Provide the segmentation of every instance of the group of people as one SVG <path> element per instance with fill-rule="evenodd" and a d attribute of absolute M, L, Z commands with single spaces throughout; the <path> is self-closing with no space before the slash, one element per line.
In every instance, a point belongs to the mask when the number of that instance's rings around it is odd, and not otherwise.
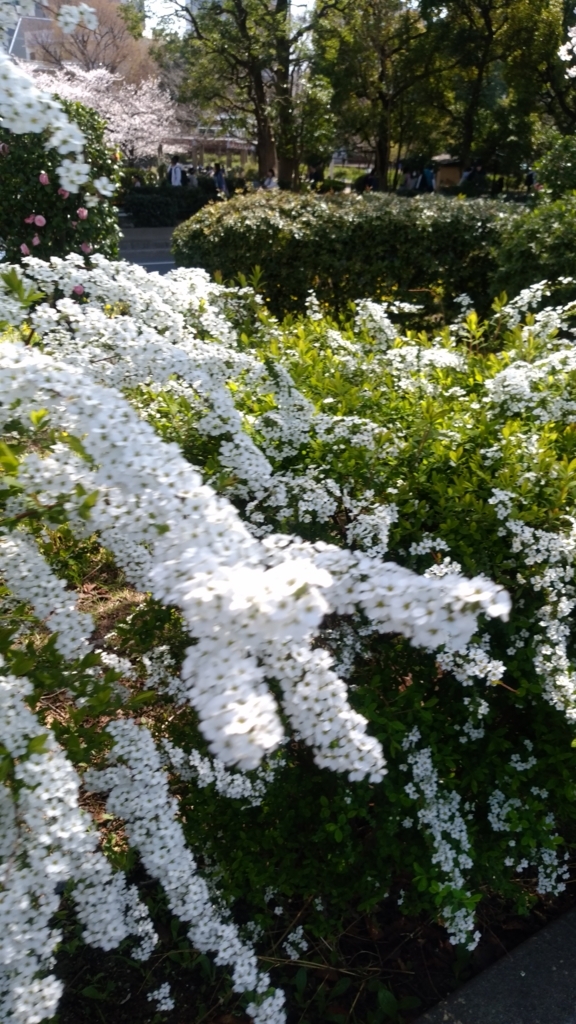
<path fill-rule="evenodd" d="M 427 165 L 426 167 L 415 170 L 406 170 L 403 175 L 402 188 L 407 191 L 416 192 L 425 192 L 430 193 L 434 191 L 435 186 L 434 171 L 431 165 Z"/>
<path fill-rule="evenodd" d="M 176 187 L 198 187 L 198 172 L 206 174 L 213 178 L 217 191 L 227 199 L 229 196 L 229 190 L 223 167 L 219 162 L 215 163 L 213 168 L 209 166 L 205 168 L 181 165 L 179 155 L 174 155 L 167 170 L 166 179 L 169 185 Z M 278 188 L 278 182 L 274 168 L 270 168 L 264 178 L 260 183 L 264 189 L 273 189 Z"/>
<path fill-rule="evenodd" d="M 480 188 L 485 186 L 486 180 L 486 172 L 481 161 L 477 161 L 470 166 L 465 168 L 460 178 L 459 185 L 466 183 L 476 185 Z"/>
<path fill-rule="evenodd" d="M 197 173 L 205 170 L 199 166 L 197 170 L 193 165 L 185 166 L 181 164 L 178 155 L 173 155 L 165 177 L 167 181 L 171 186 L 178 187 L 198 187 L 198 178 Z M 216 162 L 213 175 L 216 180 L 216 187 L 221 191 L 228 195 L 228 190 L 225 178 L 220 164 Z M 210 169 L 206 169 L 209 174 Z"/>

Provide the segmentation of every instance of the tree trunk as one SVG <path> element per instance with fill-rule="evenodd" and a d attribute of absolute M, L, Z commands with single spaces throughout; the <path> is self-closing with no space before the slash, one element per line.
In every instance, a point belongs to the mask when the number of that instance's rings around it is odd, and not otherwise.
<path fill-rule="evenodd" d="M 257 131 L 257 140 L 256 144 L 259 176 L 262 180 L 267 175 L 270 168 L 276 168 L 277 160 L 276 144 L 268 110 L 266 91 L 260 74 L 256 73 L 253 77 L 254 103 Z"/>
<path fill-rule="evenodd" d="M 490 48 L 492 43 L 492 38 L 489 44 L 485 45 L 483 54 L 477 68 L 477 73 L 472 88 L 469 100 L 464 114 L 461 151 L 459 155 L 465 169 L 468 164 L 471 156 L 477 117 L 479 108 L 484 80 L 489 61 Z"/>
<path fill-rule="evenodd" d="M 277 123 L 278 176 L 279 184 L 286 188 L 292 188 L 297 177 L 297 162 L 295 156 L 296 147 L 291 74 L 291 46 L 289 37 L 290 25 L 289 0 L 276 0 L 275 9 L 277 26 L 276 45 L 275 91 Z"/>
<path fill-rule="evenodd" d="M 281 187 L 290 188 L 295 184 L 297 173 L 296 161 L 293 156 L 280 155 L 278 161 L 278 180 Z"/>
<path fill-rule="evenodd" d="M 260 178 L 265 178 L 271 168 L 275 169 L 277 164 L 277 154 L 276 145 L 269 122 L 266 118 L 264 123 L 258 125 L 257 136 L 257 145 L 258 173 Z"/>
<path fill-rule="evenodd" d="M 376 156 L 375 167 L 380 191 L 388 191 L 389 187 L 388 182 L 388 173 L 390 158 L 390 134 L 388 128 L 388 123 L 381 125 L 376 141 Z"/>

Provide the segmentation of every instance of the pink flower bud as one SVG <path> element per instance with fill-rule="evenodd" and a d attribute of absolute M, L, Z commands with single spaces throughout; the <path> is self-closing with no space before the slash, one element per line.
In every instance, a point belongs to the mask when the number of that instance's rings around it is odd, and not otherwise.
<path fill-rule="evenodd" d="M 26 256 L 30 254 L 30 251 L 28 247 L 24 242 L 20 246 L 20 250 L 22 254 Z"/>
<path fill-rule="evenodd" d="M 88 254 L 92 251 L 92 247 L 90 243 L 86 242 L 83 242 L 80 247 L 84 253 Z"/>
<path fill-rule="evenodd" d="M 40 239 L 38 235 L 39 234 L 35 234 L 32 240 L 32 246 L 36 246 L 40 244 Z"/>
<path fill-rule="evenodd" d="M 45 216 L 41 215 L 36 215 L 34 218 L 34 222 L 36 226 L 41 227 L 45 226 L 46 222 Z"/>
<path fill-rule="evenodd" d="M 24 222 L 29 224 L 34 223 L 35 218 L 35 214 L 31 213 L 28 217 L 24 218 Z"/>
<path fill-rule="evenodd" d="M 69 197 L 70 193 L 66 190 L 62 188 L 59 188 L 57 193 L 65 199 Z"/>
<path fill-rule="evenodd" d="M 46 185 L 49 184 L 49 178 L 46 172 L 42 171 L 39 176 L 39 180 L 42 185 Z"/>
<path fill-rule="evenodd" d="M 71 221 L 71 223 L 74 228 L 76 227 L 78 222 L 76 221 Z"/>
<path fill-rule="evenodd" d="M 77 214 L 80 220 L 86 220 L 88 216 L 88 210 L 82 207 L 77 209 Z"/>
<path fill-rule="evenodd" d="M 82 295 L 84 293 L 84 289 L 82 285 L 80 284 L 79 284 L 73 287 L 73 293 L 74 293 L 78 295 Z"/>

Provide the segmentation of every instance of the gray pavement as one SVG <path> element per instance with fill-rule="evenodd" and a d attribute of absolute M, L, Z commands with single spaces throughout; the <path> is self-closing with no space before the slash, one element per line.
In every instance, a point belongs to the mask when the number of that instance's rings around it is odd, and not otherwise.
<path fill-rule="evenodd" d="M 163 274 L 174 268 L 175 264 L 170 251 L 170 243 L 173 227 L 140 228 L 122 227 L 122 236 L 120 243 L 120 252 L 121 258 L 144 267 L 148 270 Z"/>
<path fill-rule="evenodd" d="M 419 1019 L 415 1024 L 576 1024 L 576 909 L 566 914 L 519 946 Z"/>

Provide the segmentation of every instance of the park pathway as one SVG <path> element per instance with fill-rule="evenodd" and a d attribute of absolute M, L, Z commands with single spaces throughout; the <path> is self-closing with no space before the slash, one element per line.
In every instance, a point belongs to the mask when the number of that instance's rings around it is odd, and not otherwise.
<path fill-rule="evenodd" d="M 576 910 L 572 910 L 523 943 L 419 1019 L 413 1024 L 576 1024 Z"/>
<path fill-rule="evenodd" d="M 174 229 L 170 227 L 155 227 L 145 228 L 123 227 L 120 243 L 120 254 L 121 258 L 144 267 L 148 270 L 164 274 L 174 268 L 175 264 L 170 249 L 170 241 Z"/>

